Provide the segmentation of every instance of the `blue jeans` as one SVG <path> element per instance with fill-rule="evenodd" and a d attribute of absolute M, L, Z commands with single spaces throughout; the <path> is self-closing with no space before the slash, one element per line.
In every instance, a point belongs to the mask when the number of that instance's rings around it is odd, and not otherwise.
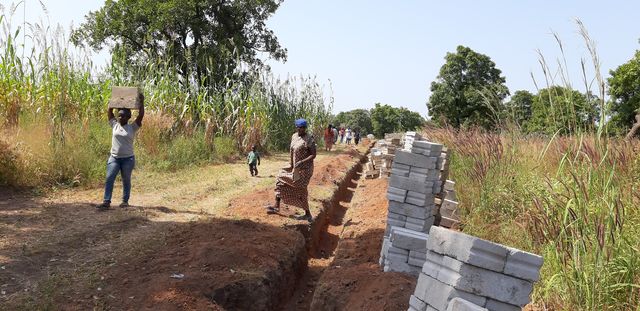
<path fill-rule="evenodd" d="M 104 199 L 105 202 L 111 202 L 111 200 L 114 184 L 118 172 L 120 172 L 123 184 L 123 192 L 122 201 L 128 203 L 130 195 L 131 185 L 131 178 L 132 172 L 135 166 L 135 156 L 124 158 L 116 158 L 111 155 L 107 162 L 107 172 L 105 188 Z"/>

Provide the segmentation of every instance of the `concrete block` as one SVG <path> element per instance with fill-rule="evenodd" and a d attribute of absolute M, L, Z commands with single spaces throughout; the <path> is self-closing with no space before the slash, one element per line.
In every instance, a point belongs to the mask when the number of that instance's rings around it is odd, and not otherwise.
<path fill-rule="evenodd" d="M 392 246 L 395 247 L 422 252 L 426 252 L 426 248 L 428 237 L 427 233 L 418 232 L 411 230 L 403 228 L 392 228 L 391 233 L 390 241 L 392 242 Z"/>
<path fill-rule="evenodd" d="M 387 214 L 388 219 L 392 219 L 405 222 L 408 216 L 399 214 L 392 212 L 388 212 L 388 216 Z"/>
<path fill-rule="evenodd" d="M 407 194 L 407 190 L 394 187 L 390 185 L 387 190 L 387 193 L 389 193 L 402 196 L 406 196 Z"/>
<path fill-rule="evenodd" d="M 444 189 L 448 191 L 453 191 L 455 186 L 455 182 L 451 180 L 446 180 L 445 184 L 444 185 Z"/>
<path fill-rule="evenodd" d="M 388 208 L 389 212 L 416 218 L 427 218 L 427 214 L 432 214 L 433 212 L 423 207 L 418 206 L 406 203 L 402 203 L 393 201 L 390 200 Z"/>
<path fill-rule="evenodd" d="M 436 309 L 431 306 L 427 305 L 427 307 L 426 311 L 440 311 Z"/>
<path fill-rule="evenodd" d="M 460 290 L 514 305 L 523 306 L 530 302 L 530 295 L 534 286 L 531 282 L 523 280 L 490 270 L 484 269 L 464 263 L 450 257 L 429 251 L 425 262 L 423 268 L 422 272 L 427 275 L 458 290 Z M 430 303 L 426 299 L 425 302 Z"/>
<path fill-rule="evenodd" d="M 392 168 L 391 171 L 391 175 L 406 177 L 409 177 L 410 172 L 407 170 L 401 170 L 394 168 Z"/>
<path fill-rule="evenodd" d="M 407 262 L 403 262 L 399 261 L 389 260 L 387 265 L 385 265 L 386 271 L 384 272 L 399 272 L 411 275 L 417 277 L 420 273 L 420 268 L 418 267 L 409 265 Z"/>
<path fill-rule="evenodd" d="M 413 142 L 413 146 L 434 151 L 436 151 L 441 154 L 444 145 L 431 142 L 424 140 L 418 140 Z"/>
<path fill-rule="evenodd" d="M 446 310 L 449 301 L 454 298 L 459 297 L 478 305 L 483 306 L 486 302 L 486 298 L 456 289 L 433 278 L 423 273 L 422 272 L 419 276 L 414 294 L 417 298 L 436 309 L 437 310 Z"/>
<path fill-rule="evenodd" d="M 410 171 L 411 167 L 411 166 L 405 164 L 399 163 L 396 161 L 395 160 L 392 164 L 392 169 L 396 169 L 404 171 Z"/>
<path fill-rule="evenodd" d="M 488 311 L 487 309 L 472 303 L 468 301 L 458 297 L 456 297 L 451 300 L 448 305 L 446 311 Z"/>
<path fill-rule="evenodd" d="M 448 199 L 453 201 L 457 201 L 457 197 L 456 192 L 455 190 L 448 190 L 446 191 L 445 192 L 445 199 Z"/>
<path fill-rule="evenodd" d="M 390 264 L 390 265 L 398 263 L 408 263 L 408 258 L 409 260 L 408 254 L 406 255 L 404 255 L 388 252 L 385 257 L 385 262 Z"/>
<path fill-rule="evenodd" d="M 504 273 L 519 278 L 535 282 L 539 280 L 540 270 L 543 264 L 543 259 L 541 256 L 527 252 L 512 248 L 509 248 L 509 253 L 507 257 Z"/>
<path fill-rule="evenodd" d="M 440 169 L 431 169 L 416 167 L 410 167 L 410 173 L 414 173 L 427 175 L 427 179 L 432 181 L 439 180 L 440 173 Z"/>
<path fill-rule="evenodd" d="M 140 89 L 136 87 L 112 87 L 111 97 L 108 104 L 108 108 L 120 108 L 139 109 L 142 103 L 139 99 Z"/>
<path fill-rule="evenodd" d="M 421 193 L 412 191 L 408 191 L 405 198 L 405 202 L 411 204 L 421 207 L 428 208 L 433 212 L 435 203 L 435 198 L 434 194 L 428 193 Z"/>
<path fill-rule="evenodd" d="M 391 253 L 400 255 L 409 257 L 408 256 L 410 255 L 410 251 L 409 250 L 396 247 L 394 247 L 391 243 L 391 245 L 388 249 L 387 254 L 391 254 Z M 426 253 L 425 255 L 425 261 L 426 259 Z"/>
<path fill-rule="evenodd" d="M 391 241 L 390 243 L 389 237 L 384 236 L 383 239 L 380 255 L 380 258 L 379 263 L 382 267 L 384 264 L 385 258 L 389 248 L 391 245 Z"/>
<path fill-rule="evenodd" d="M 420 269 L 421 270 L 425 262 L 425 260 L 409 257 L 408 262 L 409 265 L 414 266 Z"/>
<path fill-rule="evenodd" d="M 468 264 L 498 272 L 502 272 L 504 268 L 509 250 L 504 246 L 474 237 L 458 232 L 444 228 L 432 226 L 430 230 L 428 244 L 428 249 L 439 254 L 446 255 Z"/>
<path fill-rule="evenodd" d="M 416 297 L 417 296 L 411 295 L 410 298 L 409 305 L 416 310 L 418 310 L 425 311 L 427 308 L 427 304 Z"/>
<path fill-rule="evenodd" d="M 392 175 L 389 180 L 389 185 L 393 187 L 411 191 L 422 193 L 433 193 L 434 182 L 419 182 L 415 180 L 405 177 L 394 175 Z"/>
<path fill-rule="evenodd" d="M 433 224 L 436 218 L 432 216 L 428 218 L 423 220 L 415 218 L 407 217 L 406 223 L 405 224 L 405 228 L 421 232 L 425 232 L 425 233 L 429 232 L 430 228 Z"/>
<path fill-rule="evenodd" d="M 513 305 L 508 304 L 491 299 L 487 299 L 487 304 L 486 302 L 485 308 L 491 311 L 521 311 L 522 309 L 521 307 Z"/>
<path fill-rule="evenodd" d="M 409 253 L 409 257 L 419 259 L 426 260 L 426 253 L 422 252 L 415 251 L 411 250 Z"/>
<path fill-rule="evenodd" d="M 443 227 L 444 228 L 458 228 L 460 222 L 457 220 L 445 216 L 441 217 L 441 218 L 439 226 Z"/>
<path fill-rule="evenodd" d="M 405 224 L 405 221 L 403 221 L 391 218 L 387 218 L 387 223 L 388 225 L 397 227 L 404 228 Z"/>
<path fill-rule="evenodd" d="M 405 196 L 398 195 L 387 192 L 387 196 L 386 194 L 387 200 L 392 201 L 403 203 L 405 200 L 406 199 Z"/>
<path fill-rule="evenodd" d="M 414 154 L 410 152 L 404 151 L 397 151 L 395 157 L 394 163 L 404 164 L 413 167 L 418 167 L 422 168 L 435 169 L 438 161 L 438 157 L 430 157 L 422 155 Z"/>

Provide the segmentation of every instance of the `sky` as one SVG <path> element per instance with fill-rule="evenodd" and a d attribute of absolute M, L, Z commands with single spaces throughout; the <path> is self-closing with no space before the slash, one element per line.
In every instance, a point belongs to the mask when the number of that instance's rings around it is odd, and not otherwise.
<path fill-rule="evenodd" d="M 398 0 L 394 1 L 362 0 L 286 0 L 267 23 L 288 51 L 287 63 L 268 61 L 275 75 L 313 75 L 325 88 L 325 93 L 334 97 L 334 113 L 360 108 L 368 109 L 379 103 L 405 107 L 426 116 L 430 83 L 436 79 L 447 52 L 453 52 L 459 44 L 467 46 L 490 57 L 501 71 L 511 92 L 522 89 L 536 92 L 531 74 L 541 83 L 543 75 L 538 62 L 538 50 L 542 53 L 549 63 L 556 64 L 561 54 L 552 33 L 556 33 L 562 41 L 569 74 L 573 85 L 580 91 L 584 91 L 580 67 L 580 59 L 591 60 L 574 19 L 578 18 L 585 24 L 590 35 L 596 43 L 603 75 L 632 58 L 636 49 L 640 49 L 640 28 L 637 23 L 640 18 L 640 1 L 544 0 L 500 0 L 482 1 L 474 0 L 438 1 Z M 104 2 L 100 0 L 68 1 L 59 0 L 40 0 L 46 5 L 50 24 L 60 23 L 67 28 L 72 24 L 79 25 L 89 11 L 98 9 Z M 19 5 L 13 17 L 13 23 L 22 22 L 24 12 L 28 21 L 35 21 L 45 16 L 37 0 L 25 0 L 26 6 Z M 97 62 L 105 61 L 107 53 L 96 55 Z M 6 8 L 15 2 L 0 0 Z M 593 78 L 593 71 L 589 70 L 589 79 Z"/>

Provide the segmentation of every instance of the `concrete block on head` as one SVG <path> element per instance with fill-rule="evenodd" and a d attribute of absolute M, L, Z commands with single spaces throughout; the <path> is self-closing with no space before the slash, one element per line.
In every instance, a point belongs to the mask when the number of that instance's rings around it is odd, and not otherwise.
<path fill-rule="evenodd" d="M 505 303 L 491 299 L 487 299 L 487 304 L 486 302 L 485 308 L 491 311 L 521 311 L 522 309 L 521 307 Z"/>
<path fill-rule="evenodd" d="M 431 214 L 432 212 L 423 207 L 418 206 L 407 203 L 403 203 L 392 201 L 390 201 L 388 208 L 389 212 L 416 218 L 423 218 L 423 219 L 427 218 L 428 214 Z"/>
<path fill-rule="evenodd" d="M 414 294 L 417 298 L 436 309 L 437 310 L 446 310 L 447 307 L 450 300 L 454 298 L 459 297 L 478 305 L 483 306 L 486 302 L 486 298 L 470 293 L 458 290 L 451 286 L 441 282 L 423 273 L 422 272 L 419 276 Z"/>
<path fill-rule="evenodd" d="M 428 249 L 436 253 L 449 256 L 468 264 L 498 272 L 502 272 L 504 268 L 509 251 L 507 247 L 462 233 L 444 228 L 432 226 L 430 229 L 430 238 L 428 241 Z"/>
<path fill-rule="evenodd" d="M 519 278 L 535 282 L 539 280 L 540 270 L 543 264 L 543 259 L 541 256 L 513 248 L 509 248 L 509 253 L 507 257 L 504 273 Z"/>
<path fill-rule="evenodd" d="M 393 228 L 391 231 L 391 238 L 392 246 L 395 247 L 422 252 L 426 252 L 426 248 L 428 237 L 427 233 L 418 232 L 404 228 Z"/>
<path fill-rule="evenodd" d="M 416 181 L 409 178 L 395 175 L 392 175 L 389 179 L 389 185 L 393 187 L 416 192 L 423 193 L 428 194 L 426 193 L 431 193 L 435 183 L 429 181 L 421 182 Z"/>
<path fill-rule="evenodd" d="M 470 265 L 459 261 L 450 257 L 429 251 L 422 272 L 427 275 L 458 290 L 472 293 L 513 305 L 524 306 L 530 302 L 530 295 L 534 285 L 530 282 L 489 270 Z"/>
<path fill-rule="evenodd" d="M 427 310 L 427 304 L 416 297 L 417 296 L 411 295 L 410 298 L 409 305 L 414 308 L 414 309 L 423 311 Z"/>
<path fill-rule="evenodd" d="M 425 168 L 430 169 L 435 169 L 438 161 L 438 157 L 430 157 L 422 155 L 416 154 L 406 151 L 397 151 L 395 156 L 394 163 L 404 164 L 413 167 Z"/>
<path fill-rule="evenodd" d="M 461 298 L 457 297 L 451 300 L 448 305 L 446 311 L 488 311 L 487 309 L 481 306 L 479 306 Z"/>

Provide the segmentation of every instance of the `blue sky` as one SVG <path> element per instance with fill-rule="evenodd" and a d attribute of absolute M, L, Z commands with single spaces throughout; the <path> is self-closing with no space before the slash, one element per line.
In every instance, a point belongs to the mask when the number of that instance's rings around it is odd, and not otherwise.
<path fill-rule="evenodd" d="M 640 18 L 640 1 L 586 1 L 568 0 L 558 1 L 542 0 L 442 1 L 286 0 L 268 23 L 289 52 L 287 63 L 269 62 L 275 74 L 283 76 L 290 74 L 312 74 L 328 86 L 330 78 L 335 99 L 334 112 L 360 108 L 371 108 L 376 102 L 405 107 L 425 115 L 430 83 L 435 79 L 448 51 L 454 51 L 457 45 L 465 45 L 491 57 L 506 78 L 507 84 L 512 93 L 518 89 L 536 90 L 530 75 L 542 78 L 536 50 L 540 50 L 550 62 L 555 63 L 560 54 L 551 32 L 557 33 L 563 42 L 572 82 L 580 91 L 584 90 L 580 72 L 580 58 L 590 59 L 574 20 L 580 18 L 597 44 L 603 74 L 608 77 L 608 71 L 629 60 L 639 47 L 640 29 L 637 23 Z M 99 0 L 72 1 L 54 0 L 41 0 L 47 7 L 50 21 L 68 26 L 72 23 L 79 24 L 87 12 L 99 8 L 103 2 Z M 37 0 L 26 0 L 27 20 L 36 20 L 43 15 Z M 22 7 L 18 7 L 14 24 L 22 21 Z"/>

